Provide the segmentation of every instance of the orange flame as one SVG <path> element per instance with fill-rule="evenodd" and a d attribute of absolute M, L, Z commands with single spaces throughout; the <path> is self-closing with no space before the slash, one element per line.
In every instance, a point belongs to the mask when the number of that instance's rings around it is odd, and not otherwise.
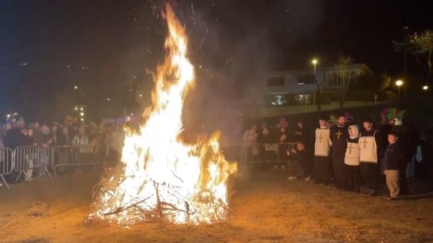
<path fill-rule="evenodd" d="M 176 19 L 171 7 L 167 4 L 165 17 L 167 21 L 169 34 L 164 45 L 168 52 L 164 63 L 158 67 L 157 72 L 154 77 L 155 85 L 152 95 L 153 106 L 147 109 L 145 113 L 147 120 L 137 133 L 127 129 L 122 155 L 123 168 L 120 175 L 111 177 L 102 188 L 101 193 L 95 203 L 96 211 L 89 216 L 121 224 L 133 224 L 138 221 L 151 220 L 155 218 L 163 218 L 175 223 L 211 223 L 226 219 L 228 206 L 226 182 L 230 174 L 236 172 L 238 166 L 234 163 L 228 163 L 220 152 L 218 143 L 219 133 L 214 133 L 208 141 L 193 146 L 184 144 L 178 139 L 182 129 L 182 112 L 184 96 L 194 80 L 194 68 L 187 57 L 187 41 L 185 30 Z"/>

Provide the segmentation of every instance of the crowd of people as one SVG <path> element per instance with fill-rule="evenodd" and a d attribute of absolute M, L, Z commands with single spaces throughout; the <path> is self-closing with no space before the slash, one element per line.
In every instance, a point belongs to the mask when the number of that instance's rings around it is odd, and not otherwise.
<path fill-rule="evenodd" d="M 361 186 L 365 186 L 371 196 L 377 195 L 380 179 L 384 178 L 389 191 L 389 199 L 396 199 L 408 193 L 408 180 L 416 179 L 427 183 L 428 189 L 433 191 L 433 143 L 431 131 L 426 131 L 420 135 L 403 124 L 399 118 L 382 117 L 381 125 L 375 128 L 372 118 L 366 118 L 361 122 L 360 126 L 354 122 L 344 113 L 335 118 L 334 125 L 328 117 L 320 117 L 317 129 L 311 128 L 315 132 L 307 135 L 302 122 L 297 122 L 295 129 L 288 129 L 287 119 L 282 118 L 274 130 L 263 124 L 259 132 L 255 124 L 243 134 L 243 139 L 246 150 L 246 161 L 258 164 L 272 164 L 275 169 L 281 168 L 288 171 L 289 180 L 302 178 L 306 180 L 311 180 L 317 184 L 329 185 L 345 191 L 361 192 Z"/>
<path fill-rule="evenodd" d="M 259 129 L 255 124 L 243 134 L 244 152 L 245 156 L 243 160 L 258 165 L 266 164 L 272 165 L 274 169 L 282 169 L 287 171 L 289 180 L 298 179 L 310 180 L 317 184 L 330 185 L 342 190 L 360 193 L 362 185 L 366 187 L 370 195 L 377 195 L 380 175 L 384 175 L 389 192 L 389 198 L 394 199 L 408 193 L 408 179 L 414 178 L 428 183 L 429 189 L 433 191 L 433 133 L 429 129 L 420 135 L 403 124 L 400 119 L 382 116 L 381 125 L 376 128 L 371 118 L 366 118 L 358 125 L 346 114 L 342 114 L 332 119 L 323 116 L 318 119 L 316 128 L 305 128 L 303 121 L 297 121 L 294 127 L 289 127 L 287 120 L 283 117 L 274 127 L 263 123 Z M 86 155 L 95 152 L 89 146 L 103 146 L 108 149 L 101 152 L 105 160 L 114 163 L 118 161 L 123 144 L 124 136 L 122 127 L 117 125 L 91 122 L 88 126 L 81 124 L 69 116 L 62 124 L 55 122 L 49 124 L 36 121 L 26 124 L 23 118 L 13 118 L 0 127 L 0 150 L 4 148 L 14 149 L 24 146 L 39 146 L 42 155 L 39 159 L 44 165 L 48 165 L 51 154 L 50 149 L 63 146 L 74 146 L 79 147 L 77 153 L 81 154 L 80 160 L 87 159 Z M 34 173 L 25 173 L 25 180 L 31 181 Z M 57 159 L 65 159 L 63 154 L 59 152 Z M 40 170 L 38 175 L 43 175 L 44 171 Z"/>
<path fill-rule="evenodd" d="M 69 117 L 62 123 L 55 122 L 51 123 L 47 123 L 36 121 L 31 122 L 27 125 L 23 118 L 12 118 L 0 127 L 0 150 L 7 148 L 13 150 L 19 147 L 24 147 L 33 146 L 38 147 L 38 159 L 42 165 L 46 166 L 50 163 L 51 149 L 55 147 L 79 147 L 78 153 L 85 154 L 95 153 L 93 149 L 85 149 L 98 146 L 108 148 L 105 152 L 104 159 L 115 162 L 119 156 L 123 142 L 123 127 L 112 124 L 108 124 L 92 122 L 88 125 L 84 125 L 80 123 L 75 119 Z M 25 180 L 30 181 L 34 176 L 31 169 L 29 173 L 25 173 Z M 40 170 L 38 175 L 43 175 L 45 170 Z M 9 161 L 1 161 L 1 163 L 12 163 Z M 66 157 L 60 153 L 61 159 Z M 3 166 L 3 168 L 10 168 L 10 166 Z M 31 168 L 32 164 L 26 165 Z M 30 158 L 30 163 L 34 162 Z M 31 155 L 25 155 L 28 157 Z"/>

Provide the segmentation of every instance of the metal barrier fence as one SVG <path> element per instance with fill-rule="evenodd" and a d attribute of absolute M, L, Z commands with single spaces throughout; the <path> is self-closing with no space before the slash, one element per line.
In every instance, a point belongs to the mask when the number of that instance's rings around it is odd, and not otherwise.
<path fill-rule="evenodd" d="M 39 169 L 39 175 L 47 174 L 51 178 L 49 167 L 51 164 L 52 173 L 56 174 L 59 167 L 66 167 L 73 166 L 77 167 L 84 166 L 104 165 L 112 156 L 116 157 L 117 151 L 110 146 L 100 146 L 89 145 L 85 146 L 57 146 L 50 149 L 44 148 L 40 146 L 21 146 L 14 149 L 6 148 L 0 149 L 0 177 L 4 184 L 9 188 L 5 176 L 15 172 L 19 173 L 14 181 L 18 181 L 21 175 L 24 175 L 25 179 L 31 179 L 34 169 Z M 236 144 L 226 145 L 222 146 L 222 151 L 228 161 L 238 161 L 239 163 L 250 164 L 256 163 L 260 164 L 271 163 L 285 163 L 289 161 L 289 157 L 286 152 L 295 148 L 297 142 L 281 144 L 280 143 L 245 145 Z"/>
<path fill-rule="evenodd" d="M 263 144 L 245 145 L 235 144 L 230 145 L 222 146 L 222 150 L 227 160 L 237 161 L 240 163 L 244 163 L 248 164 L 253 163 L 257 163 L 261 164 L 266 163 L 284 163 L 289 161 L 289 155 L 287 155 L 287 151 L 290 151 L 296 148 L 297 141 L 292 143 L 271 143 Z"/>
<path fill-rule="evenodd" d="M 0 177 L 1 179 L 8 189 L 9 189 L 9 186 L 4 176 L 12 173 L 14 166 L 14 154 L 11 148 L 3 148 L 1 149 L 0 150 Z"/>
<path fill-rule="evenodd" d="M 6 148 L 0 149 L 0 178 L 9 190 L 9 186 L 4 176 L 11 175 L 13 171 L 17 173 L 15 180 L 16 183 L 22 175 L 27 180 L 31 179 L 34 171 L 36 170 L 41 175 L 47 175 L 51 177 L 50 168 L 56 176 L 56 174 L 58 167 L 65 166 L 76 166 L 103 165 L 104 163 L 111 155 L 116 154 L 111 146 L 96 146 L 90 145 L 86 146 L 59 146 L 51 148 L 44 148 L 40 146 L 21 146 L 17 147 L 13 150 L 10 148 Z"/>
<path fill-rule="evenodd" d="M 49 173 L 48 168 L 50 161 L 50 148 L 44 148 L 40 146 L 20 146 L 15 148 L 14 153 L 14 171 L 19 173 L 16 178 L 16 183 L 23 174 L 26 180 L 31 179 L 34 169 L 40 168 L 39 173 L 41 176 L 46 174 L 51 177 L 50 171 Z"/>
<path fill-rule="evenodd" d="M 83 146 L 61 146 L 53 147 L 51 151 L 51 163 L 54 175 L 56 175 L 58 167 L 67 167 L 76 166 L 74 167 L 86 166 L 103 165 L 108 155 L 111 148 L 107 146 L 81 145 Z"/>

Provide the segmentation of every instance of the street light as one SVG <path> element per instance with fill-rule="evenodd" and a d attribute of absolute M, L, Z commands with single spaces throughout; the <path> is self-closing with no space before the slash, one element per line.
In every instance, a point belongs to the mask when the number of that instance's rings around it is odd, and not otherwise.
<path fill-rule="evenodd" d="M 425 85 L 421 88 L 425 91 L 427 91 L 429 88 L 429 86 Z"/>
<path fill-rule="evenodd" d="M 313 59 L 312 62 L 312 63 L 314 66 L 314 75 L 316 75 L 316 69 L 318 62 L 318 60 L 317 59 Z"/>
<path fill-rule="evenodd" d="M 320 91 L 318 83 L 316 77 L 316 70 L 318 62 L 319 61 L 315 58 L 310 62 L 312 63 L 314 67 L 314 72 L 313 70 L 314 76 L 314 80 L 317 86 L 317 100 L 318 110 L 320 110 L 320 100 L 319 102 L 320 95 Z M 316 101 L 316 92 L 314 92 L 313 101 L 313 105 Z M 308 110 L 307 101 L 306 103 L 306 107 Z"/>
<path fill-rule="evenodd" d="M 74 86 L 75 91 L 77 88 L 78 90 L 78 86 Z"/>
<path fill-rule="evenodd" d="M 398 80 L 397 79 L 396 84 L 398 87 L 398 98 L 400 101 L 400 88 L 403 84 L 403 81 L 402 80 Z"/>
<path fill-rule="evenodd" d="M 107 101 L 110 101 L 110 98 L 107 98 Z"/>

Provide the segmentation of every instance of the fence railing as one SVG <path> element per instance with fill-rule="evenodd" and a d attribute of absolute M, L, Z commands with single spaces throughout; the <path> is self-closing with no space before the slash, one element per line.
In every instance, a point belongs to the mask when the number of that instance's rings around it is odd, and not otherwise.
<path fill-rule="evenodd" d="M 47 174 L 50 178 L 51 175 L 48 169 L 50 154 L 50 148 L 44 148 L 40 146 L 20 146 L 15 148 L 14 153 L 14 171 L 18 173 L 18 174 L 15 180 L 17 182 L 22 174 L 26 178 L 24 179 L 28 179 L 32 177 L 33 171 L 35 169 L 40 168 L 40 175 L 44 175 Z"/>
<path fill-rule="evenodd" d="M 15 176 L 15 183 L 23 176 L 27 180 L 31 178 L 35 169 L 41 175 L 48 175 L 50 178 L 52 172 L 56 175 L 58 167 L 63 166 L 78 166 L 99 165 L 103 165 L 112 149 L 111 146 L 97 146 L 90 145 L 86 146 L 58 146 L 51 148 L 45 148 L 41 146 L 19 146 L 12 150 L 11 148 L 4 148 L 0 149 L 0 178 L 9 190 L 9 186 L 4 176 L 12 177 Z"/>
<path fill-rule="evenodd" d="M 60 167 L 73 167 L 103 165 L 110 162 L 112 155 L 118 153 L 110 146 L 101 146 L 87 145 L 85 146 L 57 146 L 50 148 L 44 148 L 40 146 L 23 146 L 17 147 L 13 150 L 9 148 L 0 149 L 0 177 L 4 184 L 9 188 L 9 186 L 4 176 L 10 175 L 14 172 L 17 173 L 15 180 L 17 182 L 22 175 L 26 179 L 30 179 L 35 169 L 40 175 L 48 175 L 50 178 L 52 172 L 56 176 Z M 286 152 L 295 148 L 297 143 L 273 143 L 246 145 L 244 144 L 234 144 L 222 146 L 222 151 L 227 160 L 247 164 L 252 164 L 257 163 L 261 164 L 268 163 L 284 163 L 290 159 Z"/>
<path fill-rule="evenodd" d="M 51 151 L 51 165 L 55 176 L 59 167 L 83 166 L 87 166 L 102 165 L 106 160 L 111 150 L 110 146 L 103 146 L 85 145 L 80 146 L 60 146 L 54 147 Z"/>
<path fill-rule="evenodd" d="M 242 144 L 222 146 L 222 150 L 227 160 L 237 161 L 240 163 L 265 163 L 269 162 L 278 163 L 286 162 L 290 159 L 286 152 L 296 148 L 297 142 L 292 142 L 290 143 L 269 143 L 248 145 Z"/>
<path fill-rule="evenodd" d="M 12 173 L 14 168 L 14 153 L 12 149 L 8 148 L 4 148 L 0 149 L 0 177 L 1 179 L 8 189 L 9 189 L 9 186 L 4 176 L 8 175 Z"/>

